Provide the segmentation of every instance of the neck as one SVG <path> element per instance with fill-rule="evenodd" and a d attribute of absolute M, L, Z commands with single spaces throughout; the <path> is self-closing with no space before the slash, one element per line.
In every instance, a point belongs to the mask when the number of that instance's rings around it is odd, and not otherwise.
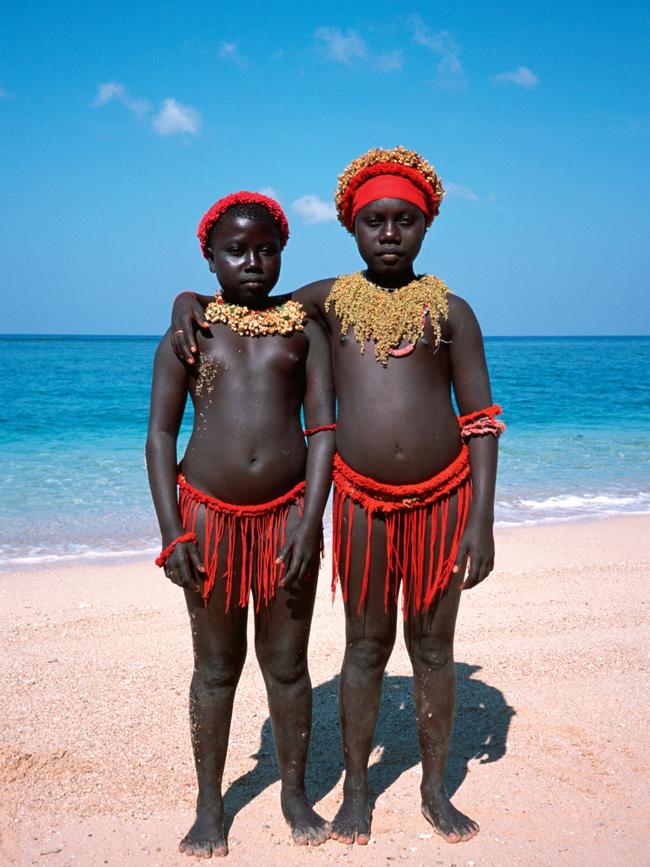
<path fill-rule="evenodd" d="M 416 279 L 415 273 L 412 267 L 404 271 L 398 273 L 388 274 L 378 274 L 367 268 L 363 273 L 368 280 L 381 288 L 390 289 L 400 288 L 406 285 Z"/>
<path fill-rule="evenodd" d="M 231 297 L 229 293 L 223 290 L 220 286 L 217 292 L 221 294 L 225 302 L 229 304 L 248 308 L 248 309 L 261 311 L 269 308 L 275 306 L 274 300 L 267 296 L 244 301 L 236 297 Z"/>

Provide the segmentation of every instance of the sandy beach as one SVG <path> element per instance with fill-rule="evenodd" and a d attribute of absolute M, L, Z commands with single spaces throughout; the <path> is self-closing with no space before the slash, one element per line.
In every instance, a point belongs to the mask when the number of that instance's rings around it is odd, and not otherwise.
<path fill-rule="evenodd" d="M 400 637 L 388 668 L 370 776 L 376 802 L 371 843 L 363 849 L 332 842 L 312 851 L 293 846 L 280 812 L 278 780 L 262 680 L 250 652 L 237 695 L 225 781 L 231 864 L 300 865 L 329 863 L 443 865 L 613 865 L 650 863 L 650 783 L 646 742 L 649 634 L 650 517 L 642 516 L 499 530 L 496 573 L 462 600 L 456 643 L 458 686 L 457 713 L 447 784 L 457 806 L 479 821 L 482 832 L 470 843 L 451 846 L 433 835 L 418 808 L 419 765 L 408 659 Z M 192 821 L 195 786 L 187 717 L 187 691 L 192 664 L 187 618 L 181 594 L 151 563 L 102 560 L 0 573 L 2 659 L 0 863 L 10 865 L 186 865 L 175 846 Z M 325 817 L 332 818 L 342 797 L 336 681 L 343 653 L 343 619 L 339 600 L 331 606 L 326 562 L 321 579 L 309 654 L 314 690 L 314 725 L 308 787 Z"/>

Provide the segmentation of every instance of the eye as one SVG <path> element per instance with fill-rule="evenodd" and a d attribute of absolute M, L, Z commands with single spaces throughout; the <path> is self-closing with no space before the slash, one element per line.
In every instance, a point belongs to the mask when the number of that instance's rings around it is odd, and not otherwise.
<path fill-rule="evenodd" d="M 263 255 L 268 256 L 272 256 L 277 255 L 278 251 L 278 247 L 272 243 L 271 245 L 264 245 L 260 251 Z"/>
<path fill-rule="evenodd" d="M 365 219 L 366 224 L 370 226 L 376 226 L 380 225 L 382 221 L 378 216 L 374 215 L 370 215 Z"/>
<path fill-rule="evenodd" d="M 237 244 L 232 244 L 234 245 L 230 245 L 227 249 L 227 252 L 234 255 L 239 255 L 243 252 L 243 248 L 241 246 Z"/>
<path fill-rule="evenodd" d="M 412 216 L 405 214 L 398 216 L 398 222 L 402 225 L 409 226 L 413 224 L 414 220 Z"/>

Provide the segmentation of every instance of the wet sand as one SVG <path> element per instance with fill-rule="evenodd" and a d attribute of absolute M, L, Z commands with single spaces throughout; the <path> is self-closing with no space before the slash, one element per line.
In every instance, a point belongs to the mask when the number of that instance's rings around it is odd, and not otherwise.
<path fill-rule="evenodd" d="M 609 865 L 650 863 L 650 777 L 646 743 L 649 654 L 650 516 L 502 530 L 497 535 L 497 569 L 487 582 L 464 596 L 457 631 L 457 715 L 447 778 L 455 805 L 479 821 L 482 831 L 472 842 L 450 846 L 434 835 L 418 810 L 419 765 L 408 659 L 400 637 L 389 664 L 370 776 L 376 799 L 372 840 L 365 849 L 331 841 L 312 851 L 294 846 L 280 812 L 278 779 L 262 680 L 250 653 L 237 695 L 225 780 L 231 864 L 297 865 L 325 863 L 443 865 Z M 0 629 L 3 650 L 0 744 L 0 865 L 173 865 L 189 863 L 175 848 L 192 821 L 195 786 L 187 716 L 187 691 L 192 664 L 188 624 L 182 594 L 150 563 L 106 561 L 0 573 Z M 321 575 L 309 662 L 314 686 L 314 724 L 308 786 L 322 814 L 331 819 L 341 801 L 341 769 L 336 697 L 344 634 L 340 600 L 331 606 L 327 572 Z"/>

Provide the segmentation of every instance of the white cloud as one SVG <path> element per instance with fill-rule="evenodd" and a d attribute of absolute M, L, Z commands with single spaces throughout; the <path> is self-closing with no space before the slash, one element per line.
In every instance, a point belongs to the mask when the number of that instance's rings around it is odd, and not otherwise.
<path fill-rule="evenodd" d="M 452 34 L 447 31 L 433 31 L 422 19 L 418 14 L 414 14 L 409 17 L 413 40 L 418 44 L 427 48 L 439 57 L 437 68 L 436 84 L 441 88 L 456 89 L 465 85 L 465 74 L 460 58 L 461 51 Z"/>
<path fill-rule="evenodd" d="M 401 50 L 394 50 L 386 54 L 376 56 L 374 63 L 379 70 L 385 72 L 390 72 L 402 69 L 403 61 Z"/>
<path fill-rule="evenodd" d="M 249 65 L 248 61 L 240 55 L 238 48 L 239 48 L 239 44 L 236 42 L 222 42 L 219 48 L 218 53 L 219 58 L 223 60 L 232 62 L 241 69 L 248 69 Z"/>
<path fill-rule="evenodd" d="M 312 194 L 308 194 L 299 198 L 292 203 L 292 209 L 296 213 L 307 223 L 312 224 L 332 221 L 336 221 L 336 211 L 334 205 L 323 201 L 317 196 Z"/>
<path fill-rule="evenodd" d="M 201 125 L 201 116 L 194 108 L 182 105 L 173 98 L 164 99 L 162 110 L 152 119 L 153 126 L 160 135 L 167 136 L 179 133 L 185 133 L 191 135 L 198 135 Z"/>
<path fill-rule="evenodd" d="M 472 190 L 462 185 L 461 185 L 446 181 L 444 184 L 445 191 L 448 196 L 474 202 L 479 202 L 479 196 Z"/>
<path fill-rule="evenodd" d="M 94 107 L 102 107 L 113 101 L 117 102 L 124 106 L 127 110 L 139 115 L 144 115 L 149 111 L 150 105 L 147 101 L 134 98 L 125 86 L 119 82 L 111 81 L 112 82 L 100 83 L 97 94 L 93 103 Z"/>
<path fill-rule="evenodd" d="M 345 34 L 337 27 L 323 27 L 318 28 L 315 32 L 315 36 L 324 46 L 327 57 L 334 62 L 350 66 L 354 61 L 366 59 L 368 52 L 366 43 L 356 31 L 350 30 Z"/>
<path fill-rule="evenodd" d="M 258 191 L 262 194 L 277 201 L 281 201 L 279 195 L 275 189 L 269 186 L 263 187 Z"/>
<path fill-rule="evenodd" d="M 539 80 L 538 76 L 530 69 L 524 66 L 520 66 L 514 71 L 504 72 L 494 75 L 491 80 L 493 86 L 504 84 L 512 84 L 526 88 L 533 88 L 538 84 Z"/>

